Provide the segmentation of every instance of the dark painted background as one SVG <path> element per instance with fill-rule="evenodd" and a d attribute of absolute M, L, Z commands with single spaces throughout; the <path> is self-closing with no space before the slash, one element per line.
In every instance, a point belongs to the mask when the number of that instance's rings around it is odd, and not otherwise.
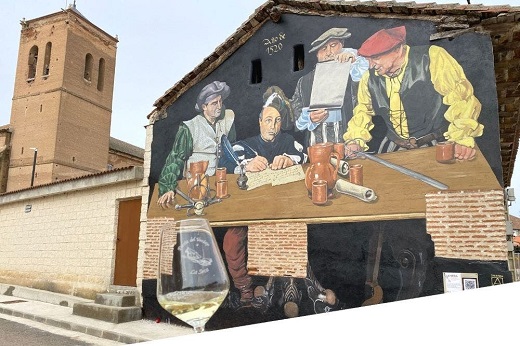
<path fill-rule="evenodd" d="M 181 96 L 178 100 L 167 108 L 168 117 L 155 123 L 153 136 L 151 170 L 149 182 L 151 187 L 156 183 L 165 160 L 172 146 L 176 131 L 181 121 L 189 120 L 197 114 L 194 108 L 197 96 L 203 86 L 215 80 L 225 81 L 231 87 L 231 93 L 225 102 L 226 107 L 234 110 L 236 117 L 235 124 L 239 140 L 259 133 L 257 117 L 262 105 L 262 95 L 269 86 L 278 85 L 290 99 L 293 94 L 298 79 L 312 70 L 316 62 L 315 52 L 309 54 L 310 43 L 325 31 L 332 27 L 347 27 L 353 34 L 345 43 L 345 47 L 359 48 L 363 41 L 379 29 L 405 25 L 407 29 L 407 44 L 412 45 L 425 45 L 434 44 L 444 47 L 458 60 L 474 88 L 476 96 L 483 105 L 479 121 L 485 126 L 483 136 L 476 140 L 498 180 L 503 186 L 499 139 L 498 108 L 491 40 L 488 35 L 471 33 L 458 36 L 451 40 L 446 39 L 430 42 L 429 38 L 435 31 L 433 23 L 427 21 L 411 20 L 378 19 L 284 15 L 279 23 L 268 22 L 251 38 L 220 66 L 208 76 Z M 304 44 L 305 56 L 305 66 L 303 70 L 293 72 L 293 46 Z M 251 84 L 251 72 L 252 60 L 261 59 L 262 69 L 262 82 L 258 84 Z M 269 55 L 265 40 L 284 34 L 285 39 L 278 41 L 284 45 L 280 51 Z M 295 137 L 303 143 L 301 132 L 295 132 Z"/>

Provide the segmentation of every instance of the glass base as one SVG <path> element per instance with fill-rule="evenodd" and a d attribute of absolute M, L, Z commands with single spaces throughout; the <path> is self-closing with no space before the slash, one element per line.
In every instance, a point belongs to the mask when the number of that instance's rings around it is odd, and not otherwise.
<path fill-rule="evenodd" d="M 203 324 L 202 326 L 200 326 L 194 327 L 194 331 L 197 333 L 201 333 L 205 331 L 205 328 Z"/>
<path fill-rule="evenodd" d="M 196 333 L 200 333 L 205 331 L 205 325 L 208 320 L 208 318 L 201 318 L 199 319 L 193 319 L 189 321 L 187 321 L 193 328 Z"/>

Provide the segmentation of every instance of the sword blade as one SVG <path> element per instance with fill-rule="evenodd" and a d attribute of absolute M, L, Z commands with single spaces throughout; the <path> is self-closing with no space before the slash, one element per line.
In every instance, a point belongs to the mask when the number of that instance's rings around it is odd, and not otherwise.
<path fill-rule="evenodd" d="M 191 204 L 195 204 L 194 200 L 190 198 L 187 194 L 183 193 L 180 189 L 176 188 L 175 191 L 178 194 Z"/>
<path fill-rule="evenodd" d="M 432 178 L 420 173 L 404 167 L 390 162 L 364 152 L 358 151 L 355 154 L 366 158 L 381 164 L 389 168 L 393 169 L 406 175 L 424 182 L 439 189 L 443 190 L 447 190 L 448 186 Z"/>

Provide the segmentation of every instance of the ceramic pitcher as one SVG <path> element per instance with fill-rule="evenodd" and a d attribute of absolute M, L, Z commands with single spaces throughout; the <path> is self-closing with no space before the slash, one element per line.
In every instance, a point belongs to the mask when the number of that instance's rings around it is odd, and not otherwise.
<path fill-rule="evenodd" d="M 333 189 L 337 180 L 338 166 L 331 163 L 331 158 L 335 158 L 338 163 L 340 160 L 339 154 L 333 150 L 333 143 L 328 142 L 326 143 L 319 143 L 308 147 L 307 149 L 310 161 L 310 165 L 305 172 L 305 183 L 309 197 L 311 197 L 313 181 L 320 180 L 325 180 L 327 184 L 328 197 L 331 198 L 333 195 Z"/>

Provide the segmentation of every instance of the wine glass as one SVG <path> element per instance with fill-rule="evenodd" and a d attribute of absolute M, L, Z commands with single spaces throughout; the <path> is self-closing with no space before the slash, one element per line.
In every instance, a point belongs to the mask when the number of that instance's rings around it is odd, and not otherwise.
<path fill-rule="evenodd" d="M 172 315 L 192 326 L 196 333 L 203 332 L 206 324 L 223 302 L 229 291 L 229 280 L 220 251 L 208 221 L 202 218 L 197 218 L 172 222 L 166 225 L 161 231 L 158 267 L 157 298 L 160 305 Z"/>

